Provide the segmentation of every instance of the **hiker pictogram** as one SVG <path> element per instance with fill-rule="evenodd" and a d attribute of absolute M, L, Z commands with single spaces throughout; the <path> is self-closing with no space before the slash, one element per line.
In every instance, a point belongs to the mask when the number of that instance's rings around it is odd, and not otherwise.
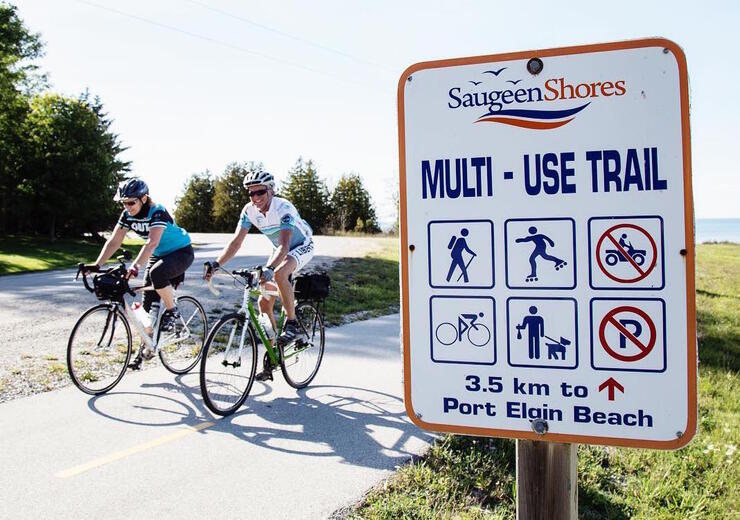
<path fill-rule="evenodd" d="M 468 272 L 468 268 L 477 255 L 467 244 L 466 238 L 469 234 L 469 230 L 463 227 L 460 231 L 460 237 L 453 235 L 449 240 L 447 248 L 450 249 L 451 263 L 445 280 L 449 283 L 458 268 L 460 273 L 455 281 L 459 282 L 461 278 L 467 283 L 469 282 Z M 465 260 L 465 252 L 469 258 Z"/>
<path fill-rule="evenodd" d="M 486 220 L 453 220 L 449 221 L 433 221 L 428 224 L 429 286 L 436 288 L 456 288 L 469 289 L 490 288 L 494 287 L 494 244 L 493 237 L 494 229 L 493 222 Z"/>

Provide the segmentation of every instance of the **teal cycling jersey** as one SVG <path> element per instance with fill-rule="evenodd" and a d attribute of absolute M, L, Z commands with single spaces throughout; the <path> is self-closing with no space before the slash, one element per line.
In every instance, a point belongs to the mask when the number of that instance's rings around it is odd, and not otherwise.
<path fill-rule="evenodd" d="M 289 249 L 293 249 L 312 237 L 312 230 L 306 221 L 302 219 L 294 206 L 288 200 L 278 197 L 273 197 L 270 206 L 266 214 L 262 214 L 252 202 L 247 203 L 241 212 L 239 224 L 241 228 L 249 230 L 253 224 L 269 239 L 276 249 L 279 245 L 279 239 L 280 231 L 286 229 L 292 231 Z"/>
<path fill-rule="evenodd" d="M 161 257 L 191 244 L 191 240 L 187 231 L 177 226 L 170 214 L 161 204 L 155 203 L 143 208 L 137 215 L 132 216 L 124 209 L 117 224 L 126 229 L 131 230 L 144 239 L 148 239 L 150 229 L 157 228 L 165 228 L 160 240 L 153 253 L 154 256 Z"/>

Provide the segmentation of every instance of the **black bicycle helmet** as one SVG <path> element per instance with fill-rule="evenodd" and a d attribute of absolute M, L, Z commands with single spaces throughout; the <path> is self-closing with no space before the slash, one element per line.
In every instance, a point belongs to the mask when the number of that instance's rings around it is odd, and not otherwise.
<path fill-rule="evenodd" d="M 273 175 L 267 172 L 263 171 L 259 171 L 257 172 L 251 172 L 246 174 L 243 180 L 243 185 L 247 190 L 250 186 L 259 185 L 264 185 L 270 188 L 275 188 L 275 183 Z"/>
<path fill-rule="evenodd" d="M 149 193 L 148 185 L 142 180 L 138 178 L 132 178 L 122 182 L 119 186 L 117 194 L 117 199 L 119 200 L 127 198 L 139 198 Z"/>

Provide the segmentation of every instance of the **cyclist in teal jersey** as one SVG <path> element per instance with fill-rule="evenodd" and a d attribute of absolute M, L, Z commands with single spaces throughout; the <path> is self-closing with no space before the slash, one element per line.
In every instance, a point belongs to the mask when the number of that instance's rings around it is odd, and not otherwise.
<path fill-rule="evenodd" d="M 178 226 L 165 208 L 151 199 L 147 183 L 137 178 L 132 178 L 120 184 L 116 197 L 124 208 L 110 237 L 103 247 L 95 263 L 86 265 L 87 270 L 98 270 L 112 256 L 122 243 L 127 231 L 132 230 L 146 241 L 128 271 L 128 278 L 136 278 L 142 265 L 146 264 L 144 279 L 145 285 L 153 285 L 155 291 L 144 291 L 142 306 L 146 312 L 159 305 L 160 298 L 164 302 L 166 310 L 162 317 L 162 328 L 166 331 L 172 331 L 180 317 L 174 298 L 173 286 L 182 281 L 185 272 L 194 260 L 194 253 L 188 233 Z M 130 366 L 136 370 L 140 367 L 142 359 L 149 359 L 155 354 L 141 348 L 135 359 Z"/>
<path fill-rule="evenodd" d="M 269 172 L 248 172 L 243 181 L 244 187 L 248 190 L 250 201 L 243 207 L 233 238 L 215 261 L 206 263 L 205 279 L 210 279 L 213 270 L 227 262 L 236 255 L 250 228 L 254 225 L 273 242 L 274 249 L 263 269 L 264 281 L 272 291 L 275 283 L 286 315 L 286 322 L 278 342 L 286 344 L 296 338 L 299 333 L 299 326 L 295 319 L 295 300 L 290 275 L 305 266 L 314 255 L 314 246 L 311 229 L 307 222 L 301 218 L 296 209 L 289 201 L 274 195 L 275 180 Z M 258 301 L 260 311 L 267 314 L 275 328 L 273 311 L 274 298 L 262 295 Z M 257 376 L 259 381 L 271 375 L 264 373 Z"/>

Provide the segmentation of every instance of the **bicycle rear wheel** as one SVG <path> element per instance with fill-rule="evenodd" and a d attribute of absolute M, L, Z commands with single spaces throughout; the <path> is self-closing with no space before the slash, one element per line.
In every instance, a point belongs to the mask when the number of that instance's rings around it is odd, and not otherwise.
<path fill-rule="evenodd" d="M 223 316 L 214 326 L 206 340 L 203 350 L 200 368 L 200 384 L 202 396 L 207 407 L 215 414 L 225 416 L 234 413 L 243 403 L 247 397 L 254 381 L 257 364 L 257 343 L 249 323 L 243 314 L 233 313 Z"/>
<path fill-rule="evenodd" d="M 123 377 L 132 352 L 132 335 L 128 321 L 117 306 L 110 304 L 99 304 L 87 310 L 78 320 L 72 330 L 67 346 L 67 364 L 69 374 L 74 384 L 85 393 L 92 395 L 102 394 L 113 388 Z"/>
<path fill-rule="evenodd" d="M 164 366 L 170 371 L 176 374 L 184 374 L 190 371 L 199 361 L 207 334 L 207 316 L 201 304 L 194 298 L 190 296 L 182 296 L 177 298 L 177 304 L 181 317 L 174 330 L 169 332 L 163 331 L 161 320 L 159 332 L 159 356 Z"/>
<path fill-rule="evenodd" d="M 317 373 L 323 357 L 325 337 L 323 319 L 315 306 L 304 301 L 296 306 L 296 319 L 301 330 L 299 337 L 295 341 L 280 347 L 280 363 L 283 374 L 289 385 L 297 389 L 304 388 L 313 380 Z"/>

